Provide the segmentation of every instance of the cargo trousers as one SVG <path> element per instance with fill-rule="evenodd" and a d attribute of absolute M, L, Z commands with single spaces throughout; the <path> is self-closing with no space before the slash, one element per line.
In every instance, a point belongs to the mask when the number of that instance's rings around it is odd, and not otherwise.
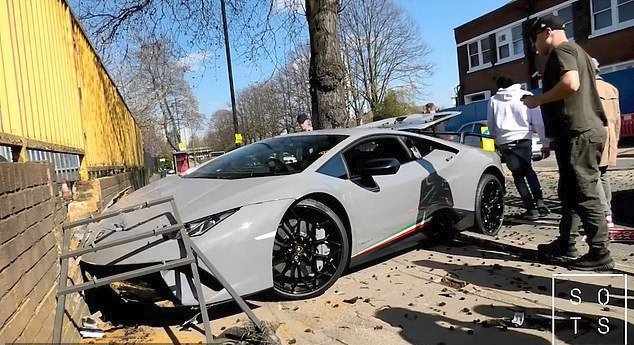
<path fill-rule="evenodd" d="M 609 237 L 605 216 L 597 190 L 597 185 L 600 174 L 598 165 L 602 154 L 606 139 L 606 134 L 604 128 L 598 128 L 579 133 L 564 134 L 555 141 L 555 150 L 559 171 L 558 195 L 562 206 L 562 217 L 559 226 L 560 239 L 574 245 L 579 233 L 579 225 L 583 226 L 590 250 L 599 253 L 606 253 Z"/>

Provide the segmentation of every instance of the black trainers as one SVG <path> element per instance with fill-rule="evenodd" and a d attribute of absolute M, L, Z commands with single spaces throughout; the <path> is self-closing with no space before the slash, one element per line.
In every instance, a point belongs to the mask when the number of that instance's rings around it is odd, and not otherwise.
<path fill-rule="evenodd" d="M 561 241 L 559 238 L 547 244 L 538 244 L 538 253 L 541 255 L 546 257 L 560 259 L 568 261 L 576 258 L 579 256 L 579 252 L 576 247 L 574 243 L 570 244 L 564 241 Z"/>
<path fill-rule="evenodd" d="M 538 213 L 539 211 L 540 216 L 546 216 L 550 214 L 551 212 L 549 208 L 546 206 L 545 205 L 537 207 Z"/>
<path fill-rule="evenodd" d="M 540 219 L 541 217 L 540 213 L 535 209 L 530 209 L 519 215 L 518 214 L 518 218 L 534 221 Z"/>
<path fill-rule="evenodd" d="M 537 210 L 541 216 L 545 216 L 549 214 L 550 214 L 550 209 L 547 207 L 542 199 L 537 199 L 535 202 Z"/>
<path fill-rule="evenodd" d="M 572 262 L 569 267 L 571 270 L 590 271 L 605 271 L 613 269 L 616 266 L 611 256 L 609 251 L 602 254 L 595 251 L 591 251 L 577 259 Z"/>

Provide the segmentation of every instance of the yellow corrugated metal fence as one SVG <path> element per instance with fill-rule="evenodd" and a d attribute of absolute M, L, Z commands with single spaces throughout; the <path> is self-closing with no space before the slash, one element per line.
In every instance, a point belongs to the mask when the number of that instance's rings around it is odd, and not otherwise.
<path fill-rule="evenodd" d="M 61 0 L 0 0 L 0 144 L 34 149 L 76 153 L 81 157 L 82 178 L 86 178 L 88 170 L 141 167 L 143 163 L 140 132 L 123 100 L 65 1 Z"/>

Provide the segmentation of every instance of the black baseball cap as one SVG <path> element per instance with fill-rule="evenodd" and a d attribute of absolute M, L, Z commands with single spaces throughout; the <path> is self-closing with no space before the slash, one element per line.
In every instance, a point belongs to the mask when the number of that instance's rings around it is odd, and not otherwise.
<path fill-rule="evenodd" d="M 537 18 L 531 26 L 530 34 L 533 41 L 537 35 L 542 32 L 549 28 L 552 30 L 565 30 L 565 22 L 557 16 L 552 14 L 550 14 L 545 16 Z"/>

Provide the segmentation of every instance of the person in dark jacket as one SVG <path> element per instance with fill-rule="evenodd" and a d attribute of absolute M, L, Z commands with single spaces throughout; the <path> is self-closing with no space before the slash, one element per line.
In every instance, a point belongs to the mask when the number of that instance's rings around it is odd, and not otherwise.
<path fill-rule="evenodd" d="M 559 237 L 551 243 L 538 245 L 538 251 L 546 257 L 566 260 L 578 257 L 578 251 L 575 245 L 579 226 L 583 226 L 590 252 L 572 261 L 570 269 L 590 271 L 611 270 L 614 266 L 608 247 L 609 239 L 607 225 L 597 190 L 597 184 L 600 175 L 598 166 L 605 143 L 607 120 L 595 84 L 595 70 L 590 57 L 579 45 L 568 41 L 564 30 L 565 26 L 561 19 L 553 15 L 548 15 L 537 19 L 532 24 L 530 34 L 538 53 L 547 57 L 543 80 L 543 94 L 525 97 L 524 104 L 531 109 L 541 105 L 545 127 L 546 136 L 554 139 L 549 147 L 554 147 L 558 164 L 559 176 L 558 192 L 562 207 L 562 218 L 559 225 Z"/>

